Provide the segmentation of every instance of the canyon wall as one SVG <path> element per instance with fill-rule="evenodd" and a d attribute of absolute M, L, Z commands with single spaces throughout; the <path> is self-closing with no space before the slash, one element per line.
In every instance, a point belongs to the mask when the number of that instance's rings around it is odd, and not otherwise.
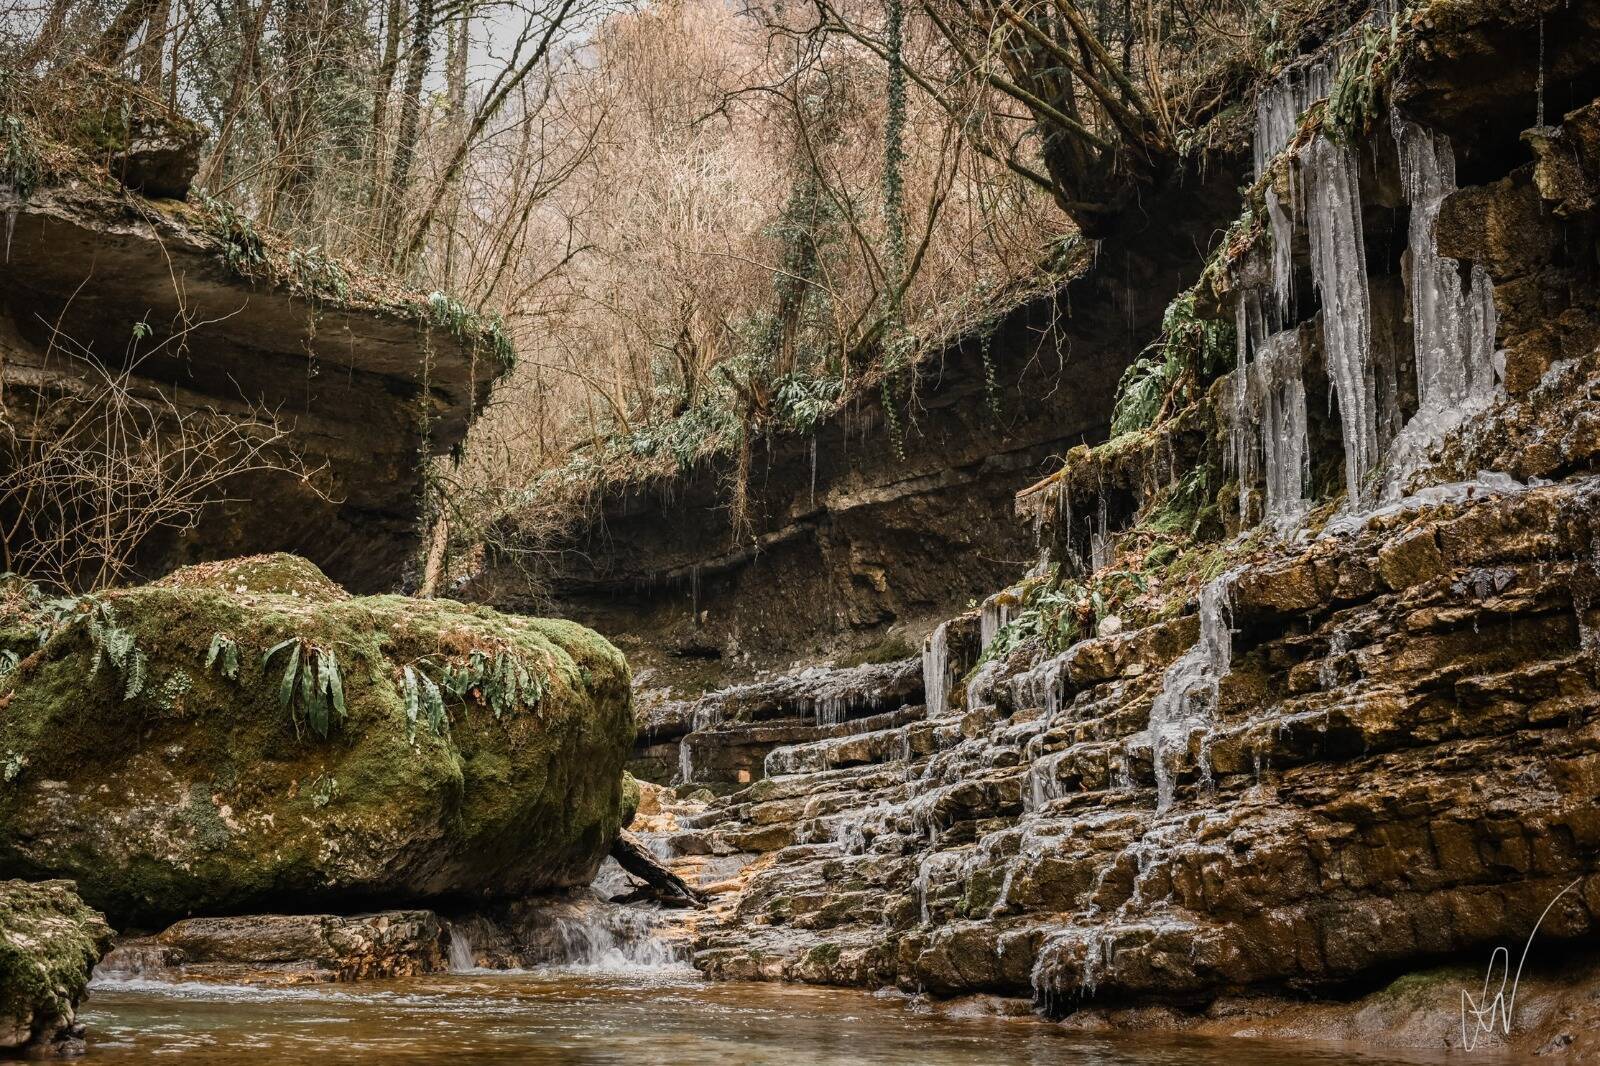
<path fill-rule="evenodd" d="M 1345 35 L 1287 66 L 1255 97 L 1257 168 L 1242 220 L 1192 293 L 1200 317 L 1239 323 L 1236 362 L 1147 428 L 1070 454 L 1061 468 L 1017 498 L 1058 568 L 999 593 L 933 631 L 919 661 L 873 668 L 816 668 L 657 706 L 649 713 L 636 765 L 679 784 L 652 833 L 677 870 L 711 894 L 711 907 L 684 922 L 697 967 L 714 976 L 899 987 L 911 993 L 1024 999 L 1073 1026 L 1135 1025 L 1585 1053 L 1600 1046 L 1600 1021 L 1584 1003 L 1600 938 L 1600 479 L 1597 159 L 1600 16 L 1584 7 L 1447 3 L 1399 14 L 1380 4 Z M 1470 1010 L 1493 948 L 1535 935 L 1527 979 L 1540 998 L 1509 1035 Z M 1323 100 L 1357 63 L 1377 71 L 1392 57 L 1381 107 L 1337 118 Z"/>

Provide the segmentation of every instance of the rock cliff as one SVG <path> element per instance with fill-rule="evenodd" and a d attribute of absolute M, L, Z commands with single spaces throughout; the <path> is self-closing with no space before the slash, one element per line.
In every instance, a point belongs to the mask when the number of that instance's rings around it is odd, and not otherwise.
<path fill-rule="evenodd" d="M 137 397 L 181 415 L 239 417 L 268 411 L 289 431 L 287 443 L 316 476 L 304 479 L 269 470 L 243 474 L 221 487 L 226 501 L 208 510 L 196 527 L 156 530 L 133 558 L 137 573 L 154 577 L 184 563 L 280 549 L 304 554 L 357 592 L 394 590 L 418 545 L 423 456 L 445 453 L 463 439 L 469 421 L 503 367 L 509 348 L 495 330 L 438 293 L 430 297 L 376 287 L 315 252 L 272 246 L 225 206 L 146 198 L 106 182 L 83 179 L 21 192 L 0 184 L 0 213 L 5 216 L 6 252 L 0 259 L 0 395 L 6 430 L 1 446 L 57 429 L 39 418 L 57 400 L 107 386 L 92 366 L 103 365 Z"/>

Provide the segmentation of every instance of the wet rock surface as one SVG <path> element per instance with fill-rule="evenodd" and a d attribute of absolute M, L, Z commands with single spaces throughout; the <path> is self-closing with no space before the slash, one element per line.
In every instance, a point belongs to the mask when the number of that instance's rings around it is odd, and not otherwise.
<path fill-rule="evenodd" d="M 123 939 L 100 961 L 97 974 L 116 977 L 136 976 L 178 980 L 195 979 L 262 984 L 294 984 L 414 976 L 447 970 L 447 928 L 432 911 L 412 910 L 352 915 L 264 915 L 185 919 L 155 936 Z"/>
<path fill-rule="evenodd" d="M 1232 582 L 1225 617 L 1233 642 L 1231 669 L 1219 682 L 1215 717 L 1153 759 L 1150 718 L 1175 646 L 1140 629 L 1089 642 L 1105 646 L 1091 670 L 1063 669 L 1041 703 L 1022 671 L 992 672 L 949 712 L 855 737 L 860 756 L 842 769 L 829 764 L 830 737 L 774 751 L 771 778 L 677 815 L 672 829 L 654 834 L 685 876 L 713 897 L 712 911 L 695 919 L 695 965 L 715 977 L 899 986 L 943 996 L 983 993 L 1028 997 L 1061 1014 L 1099 1003 L 1157 1002 L 1190 1010 L 1238 993 L 1343 993 L 1420 959 L 1478 954 L 1525 937 L 1565 886 L 1577 882 L 1538 926 L 1551 942 L 1594 936 L 1600 896 L 1600 693 L 1588 637 L 1600 620 L 1584 592 L 1593 579 L 1600 483 L 1581 478 L 1566 484 L 1392 510 L 1352 532 L 1281 550 Z M 1171 778 L 1173 801 L 1161 810 L 1161 777 Z"/>
<path fill-rule="evenodd" d="M 102 916 L 82 902 L 70 881 L 27 882 L 0 879 L 0 1056 L 42 1058 L 83 1054 L 85 1029 L 77 1020 L 77 1008 L 84 997 L 92 969 L 110 942 L 111 931 Z"/>

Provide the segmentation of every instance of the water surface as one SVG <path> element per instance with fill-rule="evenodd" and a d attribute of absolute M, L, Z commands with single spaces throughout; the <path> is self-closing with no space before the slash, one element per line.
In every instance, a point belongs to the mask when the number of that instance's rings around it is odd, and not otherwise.
<path fill-rule="evenodd" d="M 404 980 L 276 989 L 195 982 L 97 980 L 82 1016 L 90 1031 L 89 1063 L 205 1063 L 220 1066 L 470 1063 L 550 1063 L 709 1066 L 917 1063 L 927 1066 L 978 1064 L 1084 1064 L 1088 1066 L 1366 1066 L 1383 1062 L 1441 1062 L 1443 1056 L 1394 1057 L 1324 1046 L 1193 1040 L 1142 1035 L 1083 1036 L 1035 1019 L 957 1019 L 921 1012 L 901 997 L 825 988 L 700 982 L 690 975 L 552 971 L 521 973 L 466 973 Z"/>

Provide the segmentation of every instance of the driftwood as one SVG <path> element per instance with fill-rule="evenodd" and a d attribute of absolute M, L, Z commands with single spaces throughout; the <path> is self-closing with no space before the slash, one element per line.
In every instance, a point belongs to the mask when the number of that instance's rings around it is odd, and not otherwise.
<path fill-rule="evenodd" d="M 638 838 L 626 830 L 621 829 L 609 852 L 626 872 L 644 880 L 653 894 L 664 903 L 702 907 L 706 906 L 706 897 L 659 861 Z M 623 897 L 618 901 L 629 901 L 640 898 L 645 893 L 636 892 Z"/>

